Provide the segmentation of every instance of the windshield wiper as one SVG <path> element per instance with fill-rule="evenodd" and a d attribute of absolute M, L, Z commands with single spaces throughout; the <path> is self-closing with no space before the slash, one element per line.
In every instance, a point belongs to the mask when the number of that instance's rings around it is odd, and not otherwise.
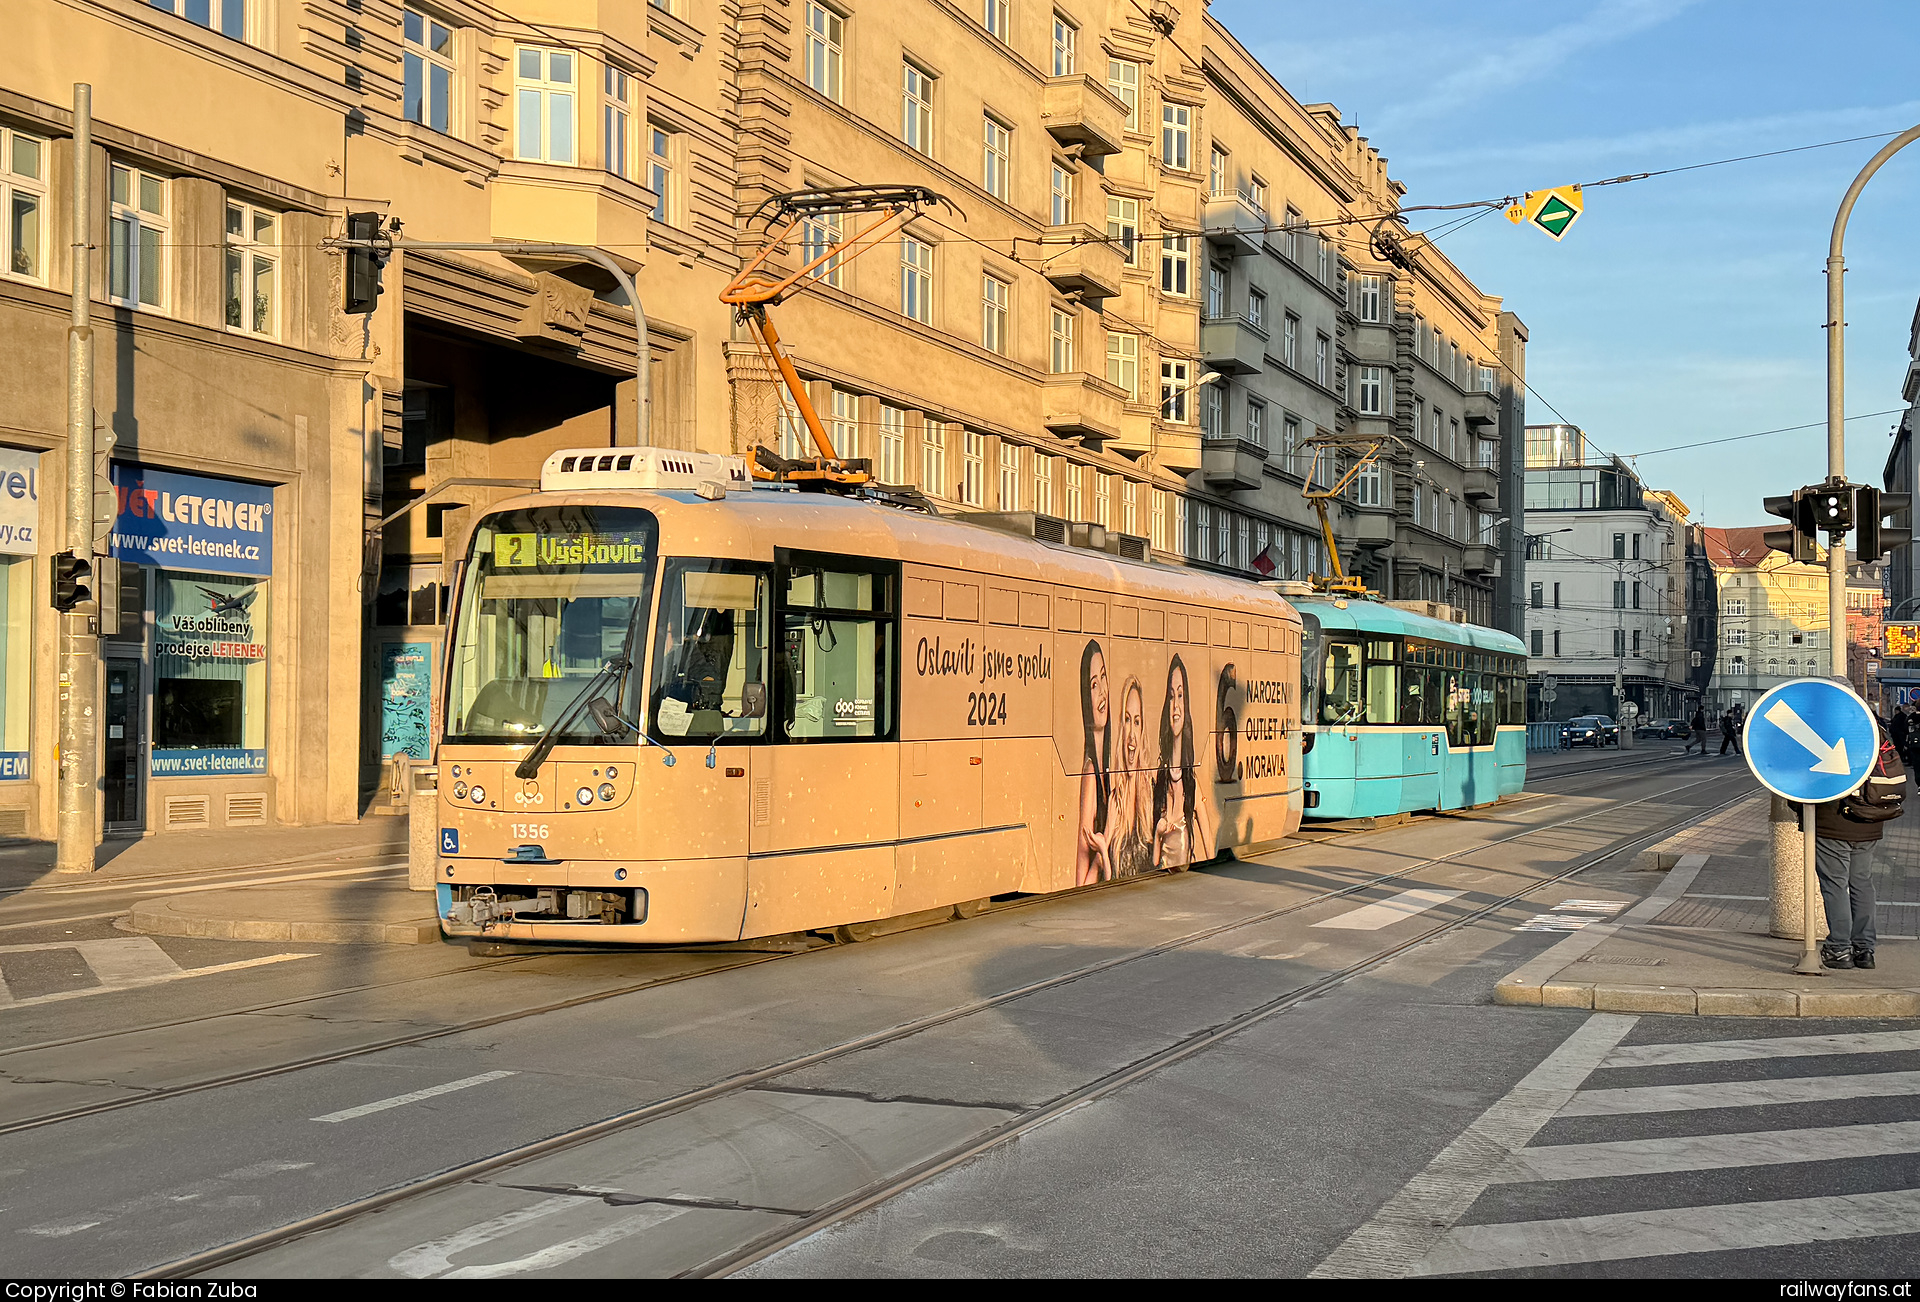
<path fill-rule="evenodd" d="M 624 652 L 607 660 L 554 721 L 543 732 L 529 752 L 515 768 L 515 775 L 523 779 L 532 779 L 557 743 L 559 733 L 571 726 L 581 712 L 596 700 L 605 680 L 612 674 L 623 673 L 631 668 L 631 661 Z M 589 710 L 594 715 L 596 726 L 601 726 L 599 713 Z"/>

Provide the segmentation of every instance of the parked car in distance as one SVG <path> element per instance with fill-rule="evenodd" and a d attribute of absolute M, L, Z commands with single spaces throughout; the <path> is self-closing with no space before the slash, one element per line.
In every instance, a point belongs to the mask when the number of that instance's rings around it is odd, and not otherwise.
<path fill-rule="evenodd" d="M 1659 739 L 1687 739 L 1690 730 L 1685 719 L 1651 719 L 1635 728 L 1636 737 Z"/>
<path fill-rule="evenodd" d="M 1577 716 L 1562 727 L 1562 748 L 1585 745 L 1600 748 L 1609 745 L 1618 746 L 1618 726 L 1612 718 L 1601 715 Z"/>

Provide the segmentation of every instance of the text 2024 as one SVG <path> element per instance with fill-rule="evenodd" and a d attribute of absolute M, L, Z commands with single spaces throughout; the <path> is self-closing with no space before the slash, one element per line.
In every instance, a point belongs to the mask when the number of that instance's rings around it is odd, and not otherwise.
<path fill-rule="evenodd" d="M 968 726 L 1003 726 L 1007 720 L 1007 700 L 1004 694 L 996 692 L 970 692 L 968 696 L 969 704 Z"/>

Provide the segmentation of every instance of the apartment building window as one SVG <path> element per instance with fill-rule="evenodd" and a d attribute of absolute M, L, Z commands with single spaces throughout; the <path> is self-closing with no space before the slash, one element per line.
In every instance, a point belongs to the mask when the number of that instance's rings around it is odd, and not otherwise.
<path fill-rule="evenodd" d="M 1554 658 L 1560 658 L 1562 653 L 1561 650 L 1561 630 L 1555 629 L 1552 633 L 1553 652 L 1552 653 Z"/>
<path fill-rule="evenodd" d="M 1331 340 L 1324 334 L 1317 334 L 1315 345 L 1315 381 L 1323 387 L 1331 387 L 1332 381 L 1331 354 Z"/>
<path fill-rule="evenodd" d="M 1441 448 L 1441 432 L 1443 420 L 1443 411 L 1436 406 L 1432 409 L 1429 433 L 1427 441 L 1436 452 Z"/>
<path fill-rule="evenodd" d="M 1282 337 L 1282 362 L 1290 370 L 1298 370 L 1298 341 L 1301 325 L 1300 318 L 1289 311 L 1284 315 Z"/>
<path fill-rule="evenodd" d="M 410 120 L 440 132 L 448 132 L 451 89 L 455 68 L 452 32 L 446 25 L 410 7 L 404 11 L 403 36 L 404 115 Z"/>
<path fill-rule="evenodd" d="M 1267 318 L 1267 295 L 1258 289 L 1249 288 L 1247 303 L 1247 319 L 1249 324 L 1255 328 L 1264 332 Z"/>
<path fill-rule="evenodd" d="M 1109 196 L 1108 201 L 1107 233 L 1109 240 L 1119 243 L 1127 265 L 1137 265 L 1137 255 L 1139 220 L 1139 202 L 1135 199 Z"/>
<path fill-rule="evenodd" d="M 1445 532 L 1448 537 L 1456 539 L 1460 538 L 1459 523 L 1459 518 L 1457 510 L 1457 499 L 1450 493 L 1445 496 Z"/>
<path fill-rule="evenodd" d="M 1167 237 L 1163 243 L 1161 259 L 1161 289 L 1164 294 L 1183 298 L 1191 296 L 1190 276 L 1191 264 L 1191 236 L 1180 235 Z"/>
<path fill-rule="evenodd" d="M 1357 409 L 1361 414 L 1378 415 L 1384 413 L 1384 369 L 1376 366 L 1364 366 L 1355 369 Z"/>
<path fill-rule="evenodd" d="M 1229 277 L 1227 269 L 1217 264 L 1209 263 L 1207 269 L 1205 316 L 1210 319 L 1219 320 L 1228 318 L 1228 293 Z"/>
<path fill-rule="evenodd" d="M 838 104 L 843 100 L 843 48 L 845 19 L 841 13 L 815 0 L 809 0 L 806 6 L 806 27 L 805 64 L 807 84 L 810 88 Z"/>
<path fill-rule="evenodd" d="M 986 31 L 1005 43 L 1009 38 L 1009 0 L 980 0 L 982 7 L 982 21 Z"/>
<path fill-rule="evenodd" d="M 901 239 L 900 310 L 904 317 L 929 325 L 932 320 L 933 270 L 933 247 L 909 236 Z"/>
<path fill-rule="evenodd" d="M 838 255 L 828 256 L 830 252 L 839 246 L 843 237 L 843 215 L 838 213 L 807 214 L 801 221 L 801 255 L 805 263 L 811 264 L 824 257 L 808 274 L 814 279 L 836 288 L 842 287 L 842 258 Z"/>
<path fill-rule="evenodd" d="M 803 428 L 798 417 L 783 405 L 777 417 L 779 456 L 788 460 L 799 459 L 803 453 L 810 457 L 816 454 L 809 437 L 802 434 Z"/>
<path fill-rule="evenodd" d="M 4 213 L 6 250 L 5 274 L 44 281 L 46 260 L 44 215 L 47 204 L 46 174 L 50 157 L 45 139 L 0 127 L 0 213 Z"/>
<path fill-rule="evenodd" d="M 1067 374 L 1075 371 L 1074 339 L 1075 318 L 1071 312 L 1056 306 L 1050 309 L 1049 352 L 1049 373 L 1054 374 Z"/>
<path fill-rule="evenodd" d="M 904 62 L 902 73 L 902 139 L 909 147 L 922 154 L 931 157 L 933 153 L 933 77 L 913 62 Z"/>
<path fill-rule="evenodd" d="M 982 278 L 982 344 L 992 352 L 1003 354 L 1008 351 L 1008 325 L 1011 284 L 987 273 Z"/>
<path fill-rule="evenodd" d="M 1282 225 L 1282 250 L 1286 258 L 1296 263 L 1300 262 L 1300 238 L 1304 219 L 1297 209 L 1287 206 Z"/>
<path fill-rule="evenodd" d="M 111 207 L 109 237 L 108 298 L 127 306 L 166 307 L 166 253 L 168 222 L 167 185 L 165 179 L 138 169 L 115 163 L 110 168 L 110 193 Z"/>
<path fill-rule="evenodd" d="M 1288 472 L 1294 472 L 1295 453 L 1300 441 L 1300 423 L 1296 417 L 1288 416 L 1283 419 L 1283 431 L 1281 453 L 1281 467 Z"/>
<path fill-rule="evenodd" d="M 676 158 L 679 133 L 657 124 L 648 123 L 647 185 L 656 196 L 652 219 L 670 225 L 674 224 L 679 205 Z M 836 263 L 835 278 L 830 283 L 838 284 Z"/>
<path fill-rule="evenodd" d="M 1355 301 L 1359 319 L 1364 322 L 1377 323 L 1382 320 L 1381 286 L 1382 278 L 1377 275 L 1363 275 L 1356 278 Z"/>
<path fill-rule="evenodd" d="M 1641 582 L 1635 581 L 1631 583 L 1631 607 L 1636 610 L 1642 608 L 1642 600 L 1641 595 L 1642 587 Z"/>
<path fill-rule="evenodd" d="M 1642 557 L 1642 534 L 1636 533 L 1631 536 L 1631 558 L 1639 561 Z"/>
<path fill-rule="evenodd" d="M 1074 172 L 1055 161 L 1050 168 L 1050 224 L 1057 226 L 1070 223 L 1073 219 L 1073 202 Z"/>
<path fill-rule="evenodd" d="M 1193 556 L 1197 559 L 1214 560 L 1213 536 L 1213 514 L 1211 506 L 1205 503 L 1195 503 L 1189 508 L 1193 518 Z"/>
<path fill-rule="evenodd" d="M 1542 582 L 1535 581 L 1530 584 L 1530 606 L 1534 609 L 1542 609 L 1544 605 L 1544 586 Z"/>
<path fill-rule="evenodd" d="M 1137 400 L 1139 395 L 1138 364 L 1139 336 L 1114 332 L 1107 332 L 1107 379 L 1122 389 L 1130 401 Z"/>
<path fill-rule="evenodd" d="M 878 477 L 883 484 L 900 485 L 905 483 L 906 411 L 902 409 L 883 404 L 880 408 L 877 467 Z"/>
<path fill-rule="evenodd" d="M 604 68 L 603 141 L 605 171 L 624 178 L 632 175 L 631 137 L 632 93 L 633 78 L 628 72 L 609 63 Z"/>
<path fill-rule="evenodd" d="M 1249 441 L 1262 448 L 1266 448 L 1266 407 L 1264 403 L 1250 397 L 1246 405 L 1246 434 Z"/>
<path fill-rule="evenodd" d="M 184 18 L 189 21 L 237 40 L 246 40 L 246 0 L 147 0 L 151 6 Z"/>
<path fill-rule="evenodd" d="M 1614 533 L 1612 537 L 1612 555 L 1614 559 L 1624 559 L 1626 555 L 1626 535 L 1622 533 Z"/>
<path fill-rule="evenodd" d="M 1460 427 L 1459 420 L 1455 418 L 1449 418 L 1448 437 L 1446 448 L 1447 457 L 1456 461 L 1460 460 L 1458 450 Z"/>
<path fill-rule="evenodd" d="M 1615 580 L 1612 585 L 1612 605 L 1614 609 L 1624 609 L 1626 605 L 1626 583 L 1622 580 Z"/>
<path fill-rule="evenodd" d="M 1355 477 L 1353 482 L 1355 503 L 1362 506 L 1381 506 L 1383 497 L 1384 473 L 1379 461 L 1372 461 L 1365 465 Z"/>
<path fill-rule="evenodd" d="M 575 163 L 575 55 L 569 51 L 516 46 L 515 111 L 516 158 L 565 165 Z"/>
<path fill-rule="evenodd" d="M 1152 549 L 1164 551 L 1168 549 L 1168 501 L 1169 495 L 1165 490 L 1154 488 L 1150 490 L 1149 539 Z"/>
<path fill-rule="evenodd" d="M 1019 445 L 1004 440 L 1000 443 L 998 459 L 998 486 L 997 509 L 1004 511 L 1017 511 L 1019 507 L 1020 469 L 1021 449 Z"/>
<path fill-rule="evenodd" d="M 1126 107 L 1125 130 L 1136 132 L 1139 128 L 1139 107 L 1140 67 L 1138 63 L 1110 58 L 1108 68 L 1108 88 Z"/>
<path fill-rule="evenodd" d="M 1191 387 L 1190 364 L 1185 360 L 1163 359 L 1161 365 L 1160 416 L 1173 423 L 1184 424 L 1189 423 L 1188 398 Z"/>
<path fill-rule="evenodd" d="M 1232 194 L 1229 153 L 1216 143 L 1210 148 L 1209 185 L 1209 194 L 1216 197 Z"/>
<path fill-rule="evenodd" d="M 960 499 L 963 505 L 979 507 L 984 504 L 985 470 L 985 437 L 969 428 L 963 431 L 962 446 L 963 457 L 960 490 Z"/>
<path fill-rule="evenodd" d="M 1059 458 L 1036 452 L 1032 455 L 1033 481 L 1033 509 L 1037 514 L 1054 515 L 1054 487 L 1057 465 Z"/>
<path fill-rule="evenodd" d="M 983 115 L 983 186 L 991 195 L 1004 201 L 1008 199 L 1010 191 L 1010 167 L 1011 129 L 991 115 Z"/>
<path fill-rule="evenodd" d="M 1162 105 L 1162 162 L 1168 168 L 1181 171 L 1191 170 L 1191 143 L 1193 108 L 1187 105 L 1168 103 Z"/>
<path fill-rule="evenodd" d="M 1223 437 L 1226 432 L 1226 403 L 1221 384 L 1209 384 L 1200 390 L 1201 423 L 1204 434 L 1210 438 Z"/>
<path fill-rule="evenodd" d="M 1065 517 L 1069 522 L 1078 523 L 1087 521 L 1084 511 L 1084 478 L 1086 467 L 1069 461 L 1064 467 Z"/>
<path fill-rule="evenodd" d="M 1543 631 L 1539 629 L 1533 629 L 1530 634 L 1531 645 L 1530 650 L 1532 656 L 1537 658 L 1543 656 Z"/>
<path fill-rule="evenodd" d="M 922 460 L 922 491 L 935 497 L 948 498 L 949 490 L 946 479 L 944 426 L 932 421 L 923 421 L 921 440 Z"/>
<path fill-rule="evenodd" d="M 1411 515 L 1412 523 L 1418 527 L 1426 527 L 1423 486 L 1416 482 L 1411 488 Z"/>
<path fill-rule="evenodd" d="M 1329 282 L 1329 246 L 1326 240 L 1315 235 L 1307 236 L 1314 241 L 1316 260 L 1316 273 L 1319 280 L 1324 284 Z"/>
<path fill-rule="evenodd" d="M 1137 519 L 1137 502 L 1139 486 L 1134 480 L 1124 479 L 1120 483 L 1121 501 L 1121 532 L 1137 537 L 1139 533 Z"/>
<path fill-rule="evenodd" d="M 1636 656 L 1640 655 L 1642 651 L 1642 630 L 1638 629 L 1631 630 L 1631 653 Z"/>
<path fill-rule="evenodd" d="M 1626 644 L 1625 630 L 1616 628 L 1612 630 L 1613 654 L 1617 657 L 1624 656 Z"/>
<path fill-rule="evenodd" d="M 1553 608 L 1558 609 L 1562 609 L 1561 594 L 1561 584 L 1558 582 L 1554 582 L 1552 588 Z"/>
<path fill-rule="evenodd" d="M 249 204 L 230 202 L 226 208 L 226 247 L 224 251 L 225 291 L 225 322 L 230 329 L 271 337 L 277 334 L 277 274 L 279 266 L 278 215 Z"/>
<path fill-rule="evenodd" d="M 1251 174 L 1243 196 L 1249 204 L 1259 212 L 1265 213 L 1267 194 L 1267 184 L 1256 174 Z"/>
<path fill-rule="evenodd" d="M 851 392 L 832 389 L 826 433 L 835 455 L 842 458 L 854 458 L 860 454 L 858 410 L 859 396 Z"/>
<path fill-rule="evenodd" d="M 1095 470 L 1092 475 L 1094 483 L 1093 496 L 1093 521 L 1107 528 L 1112 528 L 1112 491 L 1113 475 Z"/>
<path fill-rule="evenodd" d="M 1064 15 L 1054 12 L 1052 22 L 1052 76 L 1070 76 L 1077 70 L 1077 27 Z"/>

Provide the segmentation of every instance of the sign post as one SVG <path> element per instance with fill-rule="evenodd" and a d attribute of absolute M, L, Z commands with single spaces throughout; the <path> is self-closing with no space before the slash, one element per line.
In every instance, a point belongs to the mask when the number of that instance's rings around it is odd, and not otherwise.
<path fill-rule="evenodd" d="M 1845 796 L 1863 784 L 1878 756 L 1879 732 L 1876 719 L 1864 701 L 1847 686 L 1827 679 L 1799 679 L 1777 686 L 1762 695 L 1749 714 L 1745 732 L 1745 757 L 1754 776 L 1772 793 L 1800 805 L 1803 842 L 1803 954 L 1793 971 L 1805 975 L 1823 975 L 1818 954 L 1820 893 L 1815 865 L 1815 806 Z M 1782 884 L 1776 879 L 1773 890 L 1778 894 Z"/>

